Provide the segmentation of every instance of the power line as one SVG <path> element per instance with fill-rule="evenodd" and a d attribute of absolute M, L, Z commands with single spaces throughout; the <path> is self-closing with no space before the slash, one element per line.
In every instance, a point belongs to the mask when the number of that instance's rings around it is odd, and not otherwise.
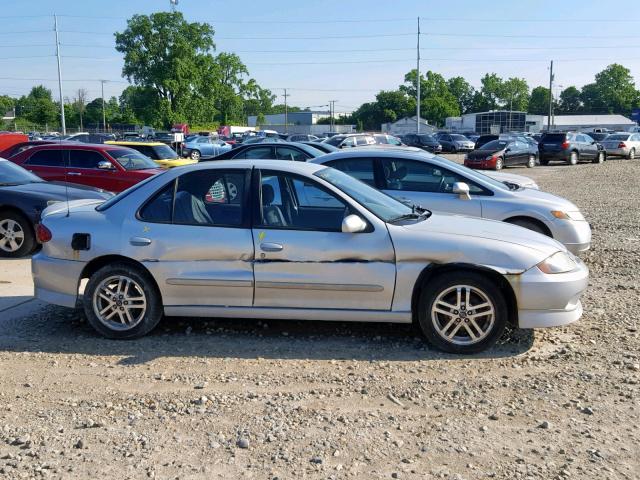
<path fill-rule="evenodd" d="M 477 37 L 500 38 L 539 38 L 546 39 L 550 38 L 565 39 L 592 39 L 596 38 L 609 39 L 628 39 L 633 38 L 635 39 L 640 38 L 640 36 L 618 35 L 571 35 L 531 34 L 488 34 L 466 33 L 450 33 L 428 32 L 421 35 L 430 36 L 453 37 Z"/>
<path fill-rule="evenodd" d="M 265 36 L 251 37 L 253 36 L 231 37 L 213 37 L 218 40 L 315 40 L 336 39 L 359 38 L 369 38 L 392 37 L 402 37 L 415 35 L 411 33 L 394 33 L 392 34 L 377 34 L 355 35 L 331 35 L 309 36 L 289 36 L 283 37 Z"/>
<path fill-rule="evenodd" d="M 0 32 L 0 35 L 14 35 L 21 34 L 42 33 L 49 33 L 52 31 L 50 30 L 30 30 L 26 31 L 15 31 L 5 32 L 7 31 Z"/>

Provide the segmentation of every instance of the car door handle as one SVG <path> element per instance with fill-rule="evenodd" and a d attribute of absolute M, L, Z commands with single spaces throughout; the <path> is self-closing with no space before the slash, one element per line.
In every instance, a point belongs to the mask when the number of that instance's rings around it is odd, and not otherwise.
<path fill-rule="evenodd" d="M 80 176 L 83 175 L 79 172 L 68 172 L 67 175 L 72 176 Z"/>
<path fill-rule="evenodd" d="M 271 243 L 267 242 L 265 243 L 261 243 L 260 246 L 261 250 L 267 252 L 278 252 L 283 250 L 283 245 L 276 243 Z"/>
<path fill-rule="evenodd" d="M 151 244 L 152 240 L 148 238 L 140 237 L 131 237 L 130 240 L 130 244 L 134 246 L 146 246 Z"/>

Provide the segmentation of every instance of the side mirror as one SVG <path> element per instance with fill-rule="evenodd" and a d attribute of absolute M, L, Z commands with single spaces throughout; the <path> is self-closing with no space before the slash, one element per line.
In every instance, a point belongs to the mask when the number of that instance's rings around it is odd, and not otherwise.
<path fill-rule="evenodd" d="M 97 166 L 99 168 L 97 169 L 108 170 L 113 170 L 114 168 L 113 164 L 111 162 L 107 161 L 100 161 Z"/>
<path fill-rule="evenodd" d="M 458 194 L 460 199 L 468 200 L 471 198 L 470 194 L 470 190 L 468 184 L 464 182 L 455 182 L 453 186 L 453 192 L 454 194 Z"/>
<path fill-rule="evenodd" d="M 343 233 L 358 233 L 363 231 L 367 228 L 367 224 L 359 215 L 351 214 L 344 218 L 342 224 L 341 228 Z"/>

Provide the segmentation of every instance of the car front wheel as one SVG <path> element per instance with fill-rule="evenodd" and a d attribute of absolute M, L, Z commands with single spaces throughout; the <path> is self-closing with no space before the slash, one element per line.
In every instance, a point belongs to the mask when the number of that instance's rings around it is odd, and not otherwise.
<path fill-rule="evenodd" d="M 502 157 L 498 157 L 496 160 L 495 166 L 495 170 L 500 170 L 503 168 L 504 164 Z"/>
<path fill-rule="evenodd" d="M 107 338 L 120 339 L 128 339 L 140 337 L 151 331 L 159 322 L 162 317 L 163 308 L 160 295 L 155 284 L 149 274 L 141 269 L 124 263 L 116 263 L 102 268 L 92 275 L 86 286 L 83 300 L 86 317 L 93 328 L 99 333 Z"/>
<path fill-rule="evenodd" d="M 190 153 L 190 158 L 193 160 L 199 161 L 201 157 L 201 155 L 199 151 L 197 150 L 192 150 Z"/>
<path fill-rule="evenodd" d="M 628 159 L 632 160 L 635 159 L 636 153 L 635 148 L 632 148 L 629 153 L 628 155 Z"/>
<path fill-rule="evenodd" d="M 13 258 L 22 257 L 29 254 L 35 249 L 36 245 L 35 236 L 30 222 L 23 216 L 14 212 L 2 212 L 0 215 L 0 256 Z"/>
<path fill-rule="evenodd" d="M 482 351 L 492 346 L 502 334 L 507 322 L 507 307 L 503 295 L 493 281 L 479 273 L 458 271 L 442 274 L 428 281 L 421 293 L 419 304 L 418 321 L 424 336 L 431 345 L 445 352 L 461 354 L 470 354 Z"/>
<path fill-rule="evenodd" d="M 536 163 L 536 159 L 535 155 L 529 155 L 529 157 L 526 165 L 528 168 L 532 168 L 535 167 Z"/>

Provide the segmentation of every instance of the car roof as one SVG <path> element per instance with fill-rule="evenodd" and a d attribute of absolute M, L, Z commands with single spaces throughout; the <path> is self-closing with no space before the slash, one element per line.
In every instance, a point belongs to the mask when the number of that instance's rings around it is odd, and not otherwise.
<path fill-rule="evenodd" d="M 356 158 L 368 158 L 373 154 L 377 157 L 384 157 L 397 158 L 400 156 L 407 159 L 424 160 L 425 158 L 436 158 L 436 156 L 421 149 L 414 147 L 390 146 L 364 146 L 352 149 L 329 153 L 318 158 L 308 160 L 309 163 L 324 163 L 333 159 L 349 157 Z"/>
<path fill-rule="evenodd" d="M 46 149 L 73 149 L 103 151 L 110 151 L 123 148 L 124 146 L 107 144 L 98 144 L 63 141 L 64 142 L 46 143 L 48 144 L 35 145 L 31 148 L 25 151 L 33 152 Z"/>
<path fill-rule="evenodd" d="M 122 141 L 113 140 L 104 143 L 107 145 L 134 146 L 138 145 L 147 146 L 166 146 L 166 144 L 159 142 L 132 141 Z"/>
<path fill-rule="evenodd" d="M 181 172 L 187 170 L 206 170 L 213 167 L 218 168 L 250 168 L 257 167 L 261 169 L 274 169 L 294 173 L 310 175 L 326 167 L 306 162 L 297 162 L 289 160 L 246 159 L 237 160 L 232 159 L 228 160 L 220 160 L 203 162 L 196 164 L 177 167 L 171 169 L 171 172 Z"/>

